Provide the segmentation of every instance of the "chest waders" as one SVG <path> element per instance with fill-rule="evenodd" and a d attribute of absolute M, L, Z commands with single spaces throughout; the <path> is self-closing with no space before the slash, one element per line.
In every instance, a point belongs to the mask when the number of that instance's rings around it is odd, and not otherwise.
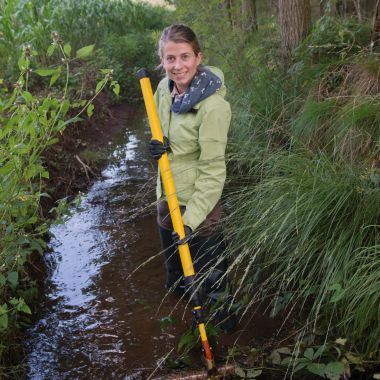
<path fill-rule="evenodd" d="M 198 327 L 202 345 L 209 379 L 211 379 L 218 375 L 214 359 L 207 336 L 202 311 L 201 300 L 195 282 L 195 273 L 188 243 L 178 244 L 178 248 L 184 276 L 184 280 L 187 291 L 189 292 L 193 309 L 192 311 L 196 325 Z M 185 238 L 185 233 L 182 218 L 170 167 L 167 153 L 165 152 L 158 161 L 162 180 L 168 204 L 174 230 L 179 236 L 180 241 Z M 141 87 L 150 127 L 152 134 L 152 138 L 163 142 L 163 134 L 161 128 L 157 110 L 154 99 L 151 85 L 149 75 L 146 69 L 140 69 L 137 74 Z"/>

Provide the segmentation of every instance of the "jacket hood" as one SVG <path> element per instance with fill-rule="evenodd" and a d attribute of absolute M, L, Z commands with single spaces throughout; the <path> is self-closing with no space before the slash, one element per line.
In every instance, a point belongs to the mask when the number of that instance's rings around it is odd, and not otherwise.
<path fill-rule="evenodd" d="M 175 97 L 171 108 L 173 112 L 182 114 L 188 112 L 192 109 L 197 109 L 200 102 L 217 92 L 224 98 L 226 91 L 224 83 L 224 76 L 221 70 L 215 67 L 209 66 L 200 66 L 197 73 L 190 84 L 184 95 Z M 174 82 L 171 80 L 167 79 L 167 86 L 169 93 L 173 90 Z"/>

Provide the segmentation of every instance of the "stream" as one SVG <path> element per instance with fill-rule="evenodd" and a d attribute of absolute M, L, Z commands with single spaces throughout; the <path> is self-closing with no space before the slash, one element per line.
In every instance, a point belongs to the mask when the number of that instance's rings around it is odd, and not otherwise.
<path fill-rule="evenodd" d="M 83 197 L 80 206 L 71 208 L 70 214 L 63 224 L 54 225 L 50 231 L 49 251 L 44 255 L 50 274 L 44 283 L 44 292 L 39 306 L 35 324 L 27 331 L 24 345 L 28 380 L 105 379 L 141 380 L 153 378 L 157 374 L 167 373 L 170 369 L 161 365 L 169 355 L 178 356 L 177 349 L 181 337 L 192 325 L 191 311 L 186 302 L 167 292 L 164 287 L 164 263 L 160 253 L 160 244 L 155 218 L 155 181 L 156 165 L 150 157 L 147 149 L 150 133 L 144 119 L 145 113 L 141 109 L 132 116 L 126 115 L 117 121 L 123 125 L 118 135 L 109 145 L 108 163 L 98 178 Z M 272 321 L 258 313 L 249 314 L 248 321 L 242 322 L 233 334 L 221 334 L 216 337 L 213 353 L 221 355 L 223 361 L 228 348 L 236 344 L 247 346 L 271 336 L 282 321 Z M 202 366 L 198 349 L 191 359 L 194 367 Z"/>
<path fill-rule="evenodd" d="M 51 228 L 50 252 L 45 255 L 51 274 L 45 284 L 45 293 L 40 305 L 37 323 L 28 331 L 25 345 L 27 353 L 28 379 L 134 379 L 142 378 L 142 373 L 154 371 L 162 357 L 174 347 L 175 334 L 161 331 L 160 319 L 174 314 L 178 301 L 167 295 L 163 285 L 164 279 L 163 261 L 159 254 L 159 242 L 154 213 L 154 178 L 155 166 L 148 156 L 147 143 L 150 137 L 148 129 L 144 122 L 144 115 L 141 111 L 133 123 L 125 122 L 125 127 L 111 146 L 108 163 L 101 176 L 91 187 L 79 206 L 71 209 L 71 214 L 64 223 Z M 134 272 L 136 268 L 152 257 L 156 258 Z M 183 324 L 181 334 L 187 329 Z"/>

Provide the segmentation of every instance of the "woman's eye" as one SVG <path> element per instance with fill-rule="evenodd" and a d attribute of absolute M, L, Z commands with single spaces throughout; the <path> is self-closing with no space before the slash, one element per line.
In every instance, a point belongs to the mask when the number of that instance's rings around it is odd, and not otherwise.
<path fill-rule="evenodd" d="M 186 54 L 182 56 L 183 61 L 184 60 L 188 60 L 190 56 L 189 54 Z"/>
<path fill-rule="evenodd" d="M 174 57 L 167 57 L 167 61 L 169 62 L 173 62 L 174 61 Z"/>

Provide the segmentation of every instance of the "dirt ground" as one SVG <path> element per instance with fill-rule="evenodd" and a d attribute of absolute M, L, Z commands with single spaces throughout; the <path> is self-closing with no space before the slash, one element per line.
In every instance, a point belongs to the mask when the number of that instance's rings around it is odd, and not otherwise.
<path fill-rule="evenodd" d="M 95 178 L 99 176 L 101 170 L 105 162 L 107 146 L 113 138 L 125 125 L 128 118 L 132 116 L 136 107 L 125 103 L 113 105 L 109 105 L 106 98 L 101 97 L 96 99 L 94 115 L 90 119 L 69 126 L 60 138 L 59 143 L 55 144 L 50 150 L 45 153 L 44 162 L 51 176 L 46 185 L 46 191 L 51 195 L 50 199 L 44 198 L 42 205 L 42 211 L 45 216 L 57 200 L 67 197 L 73 197 L 80 191 L 85 191 Z"/>

